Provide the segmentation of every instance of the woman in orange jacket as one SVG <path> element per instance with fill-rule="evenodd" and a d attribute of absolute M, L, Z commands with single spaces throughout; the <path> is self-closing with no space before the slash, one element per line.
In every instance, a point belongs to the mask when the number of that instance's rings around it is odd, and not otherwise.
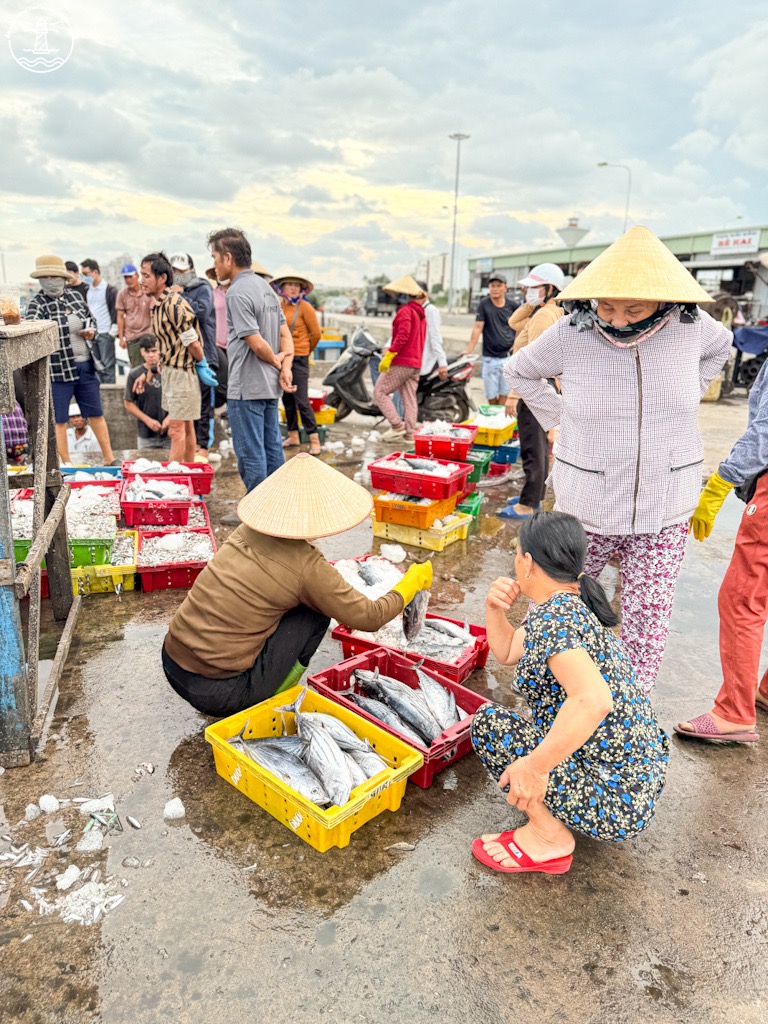
<path fill-rule="evenodd" d="M 308 398 L 309 368 L 309 358 L 320 340 L 321 331 L 315 311 L 305 297 L 313 290 L 313 283 L 301 276 L 290 272 L 272 279 L 271 285 L 280 297 L 282 309 L 293 338 L 294 356 L 292 367 L 293 379 L 296 389 L 295 393 L 283 392 L 283 399 L 286 415 L 288 435 L 283 444 L 284 448 L 298 447 L 300 443 L 299 428 L 297 413 L 301 415 L 302 425 L 309 437 L 311 455 L 320 455 L 321 447 L 315 417 Z"/>

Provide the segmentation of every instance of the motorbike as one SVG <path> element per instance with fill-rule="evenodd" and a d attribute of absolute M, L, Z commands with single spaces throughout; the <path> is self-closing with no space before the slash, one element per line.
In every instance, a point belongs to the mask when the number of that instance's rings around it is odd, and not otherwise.
<path fill-rule="evenodd" d="M 759 326 L 739 327 L 735 329 L 733 344 L 736 350 L 732 372 L 723 383 L 723 393 L 728 394 L 736 387 L 744 387 L 749 391 L 753 385 L 762 366 L 768 358 L 768 326 L 758 325 Z"/>
<path fill-rule="evenodd" d="M 382 413 L 373 401 L 365 378 L 373 357 L 378 363 L 383 349 L 364 326 L 360 325 L 354 331 L 348 345 L 323 380 L 324 387 L 334 390 L 326 397 L 326 403 L 336 409 L 336 422 L 353 412 L 382 419 Z M 440 419 L 455 423 L 465 420 L 476 407 L 467 390 L 467 381 L 471 378 L 476 357 L 462 355 L 451 361 L 447 367 L 448 375 L 446 380 L 441 380 L 436 370 L 420 378 L 417 391 L 418 419 L 423 422 Z"/>

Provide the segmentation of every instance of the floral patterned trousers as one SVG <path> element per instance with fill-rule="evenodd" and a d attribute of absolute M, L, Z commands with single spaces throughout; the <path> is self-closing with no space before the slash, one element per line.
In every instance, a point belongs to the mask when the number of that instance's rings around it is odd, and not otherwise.
<path fill-rule="evenodd" d="M 588 535 L 588 547 L 584 569 L 587 575 L 597 578 L 615 552 L 620 560 L 621 594 L 621 638 L 645 693 L 651 693 L 658 674 L 667 640 L 676 584 L 684 555 L 688 529 L 688 522 L 661 529 L 660 533 L 617 536 Z"/>

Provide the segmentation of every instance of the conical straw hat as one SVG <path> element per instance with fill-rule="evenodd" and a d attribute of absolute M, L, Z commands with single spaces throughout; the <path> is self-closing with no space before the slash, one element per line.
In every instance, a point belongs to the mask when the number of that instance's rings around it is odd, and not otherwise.
<path fill-rule="evenodd" d="M 358 525 L 368 517 L 373 507 L 373 501 L 369 492 L 320 460 L 304 452 L 295 456 L 258 485 L 240 501 L 237 511 L 240 518 L 246 525 L 261 533 L 277 537 L 296 539 L 315 539 L 341 533 Z"/>
<path fill-rule="evenodd" d="M 412 296 L 417 296 L 423 294 L 423 290 L 411 275 L 405 275 L 381 287 L 383 291 L 398 294 L 404 294 Z"/>
<path fill-rule="evenodd" d="M 638 299 L 650 301 L 690 303 L 711 302 L 711 297 L 664 244 L 646 227 L 634 226 L 593 261 L 557 296 L 557 300 L 598 299 Z"/>
<path fill-rule="evenodd" d="M 253 260 L 251 265 L 251 269 L 258 275 L 268 280 L 272 277 L 271 272 L 266 269 L 259 261 Z"/>
<path fill-rule="evenodd" d="M 280 285 L 287 281 L 295 281 L 300 284 L 308 295 L 313 290 L 314 286 L 312 282 L 305 276 L 289 270 L 277 275 L 271 279 L 270 283 Z"/>

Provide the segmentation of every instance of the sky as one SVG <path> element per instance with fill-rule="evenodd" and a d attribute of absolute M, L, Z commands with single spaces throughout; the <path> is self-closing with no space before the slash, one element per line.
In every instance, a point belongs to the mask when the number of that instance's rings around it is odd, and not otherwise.
<path fill-rule="evenodd" d="M 292 268 L 319 283 L 353 286 L 380 272 L 396 277 L 450 250 L 452 225 L 457 131 L 469 134 L 461 149 L 456 281 L 465 283 L 467 258 L 560 244 L 556 231 L 573 215 L 590 231 L 583 244 L 610 241 L 622 232 L 627 172 L 595 166 L 600 160 L 627 165 L 633 173 L 629 222 L 645 224 L 660 235 L 768 224 L 768 138 L 765 103 L 768 92 L 768 18 L 764 2 L 740 0 L 737 19 L 714 0 L 650 0 L 634 5 L 598 0 L 540 0 L 532 7 L 506 2 L 477 6 L 456 0 L 359 4 L 345 0 L 288 4 L 250 0 L 73 4 L 48 0 L 47 20 L 63 14 L 71 27 L 72 52 L 64 65 L 49 73 L 34 73 L 17 63 L 28 4 L 0 0 L 0 20 L 6 45 L 0 48 L 0 243 L 8 284 L 26 280 L 37 256 L 51 251 L 65 259 L 107 261 L 125 253 L 137 260 L 154 249 L 191 251 L 200 270 L 208 266 L 206 235 L 230 224 L 246 230 L 256 258 L 275 274 Z M 52 41 L 67 40 L 65 28 L 51 34 Z"/>

